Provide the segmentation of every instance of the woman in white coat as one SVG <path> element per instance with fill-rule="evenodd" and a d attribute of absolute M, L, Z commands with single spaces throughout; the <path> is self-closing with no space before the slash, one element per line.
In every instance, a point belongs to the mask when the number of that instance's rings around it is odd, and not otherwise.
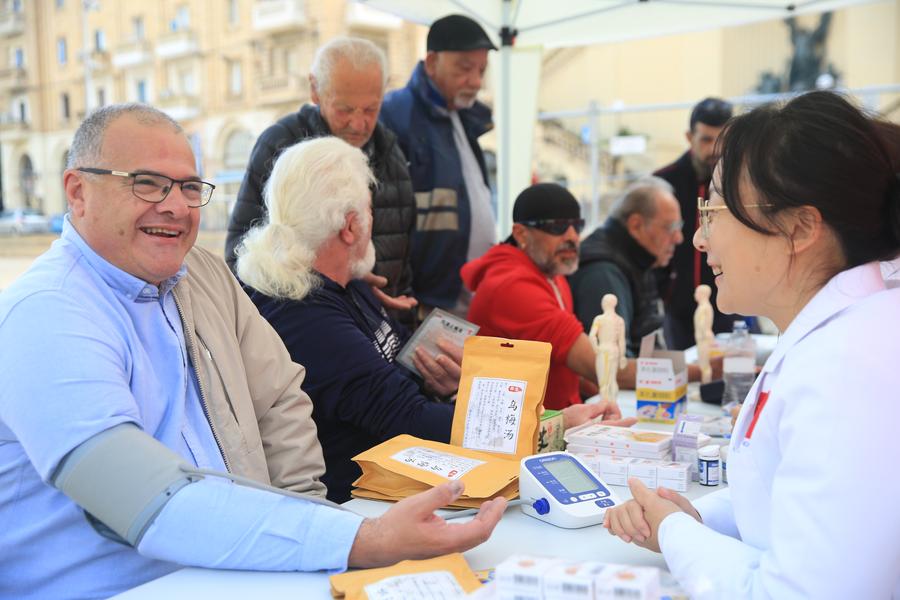
<path fill-rule="evenodd" d="M 900 127 L 867 117 L 838 94 L 812 91 L 780 107 L 768 105 L 731 120 L 720 140 L 722 155 L 714 175 L 711 199 L 700 204 L 701 226 L 693 239 L 716 275 L 719 308 L 724 312 L 768 316 L 784 332 L 740 410 L 729 449 L 729 488 L 701 498 L 694 504 L 670 490 L 651 491 L 632 479 L 633 500 L 608 512 L 605 525 L 616 536 L 663 553 L 670 570 L 693 598 L 900 598 L 900 390 L 900 288 L 886 285 L 877 261 L 895 257 L 900 249 Z"/>

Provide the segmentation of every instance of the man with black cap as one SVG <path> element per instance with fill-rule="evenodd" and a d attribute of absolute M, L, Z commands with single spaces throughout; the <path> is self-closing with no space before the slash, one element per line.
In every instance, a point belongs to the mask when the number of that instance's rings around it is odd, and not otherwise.
<path fill-rule="evenodd" d="M 690 147 L 677 161 L 653 173 L 671 184 L 681 208 L 683 223 L 682 233 L 685 240 L 691 240 L 697 228 L 697 197 L 709 198 L 709 186 L 712 172 L 719 157 L 715 151 L 716 141 L 725 124 L 732 117 L 732 104 L 719 98 L 708 97 L 696 104 L 692 110 L 690 118 L 690 127 L 685 135 Z M 660 291 L 666 306 L 664 327 L 667 343 L 671 349 L 684 349 L 694 344 L 693 315 L 696 308 L 694 289 L 701 284 L 710 285 L 713 290 L 712 302 L 715 309 L 715 288 L 712 272 L 701 254 L 690 243 L 678 245 L 667 271 L 668 279 Z M 734 317 L 724 315 L 716 309 L 713 327 L 715 332 L 731 331 Z"/>
<path fill-rule="evenodd" d="M 476 100 L 487 64 L 488 51 L 497 49 L 476 21 L 461 15 L 450 15 L 433 22 L 427 37 L 427 55 L 415 68 L 406 87 L 387 94 L 380 115 L 381 121 L 397 134 L 400 146 L 408 160 L 418 211 L 417 226 L 413 237 L 411 257 L 414 293 L 422 308 L 437 306 L 464 316 L 469 299 L 459 276 L 459 269 L 466 261 L 481 257 L 495 242 L 495 216 L 484 157 L 477 138 L 492 128 L 490 109 Z"/>
<path fill-rule="evenodd" d="M 466 264 L 461 271 L 462 279 L 474 295 L 467 318 L 480 326 L 480 335 L 542 341 L 552 344 L 551 364 L 544 406 L 551 409 L 561 409 L 581 402 L 579 394 L 579 375 L 595 383 L 595 351 L 573 311 L 573 299 L 566 277 L 578 268 L 579 235 L 584 225 L 578 202 L 567 189 L 555 184 L 543 183 L 530 186 L 518 196 L 514 205 L 512 234 L 504 243 L 494 246 L 482 257 Z M 619 386 L 634 388 L 634 364 L 619 373 Z M 603 408 L 609 418 L 620 418 L 618 406 L 613 402 Z"/>

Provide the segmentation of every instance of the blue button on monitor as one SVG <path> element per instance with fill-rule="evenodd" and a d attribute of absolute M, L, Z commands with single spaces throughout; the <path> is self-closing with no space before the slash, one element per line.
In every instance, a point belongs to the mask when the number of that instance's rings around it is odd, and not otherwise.
<path fill-rule="evenodd" d="M 602 508 L 610 507 L 614 505 L 614 502 L 610 499 L 606 498 L 608 499 L 602 499 L 595 502 L 596 505 Z"/>

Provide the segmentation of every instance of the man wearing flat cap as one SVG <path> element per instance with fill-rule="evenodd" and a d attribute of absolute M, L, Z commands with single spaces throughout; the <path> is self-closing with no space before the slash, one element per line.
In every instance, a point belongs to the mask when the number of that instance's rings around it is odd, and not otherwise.
<path fill-rule="evenodd" d="M 550 409 L 562 409 L 581 402 L 579 394 L 579 376 L 595 382 L 595 351 L 573 311 L 573 299 L 566 277 L 578 268 L 579 235 L 584 225 L 578 202 L 567 189 L 553 183 L 541 183 L 529 187 L 518 196 L 514 205 L 512 234 L 504 243 L 494 246 L 482 257 L 466 264 L 461 273 L 464 283 L 474 294 L 467 318 L 480 326 L 479 335 L 542 341 L 552 344 L 551 362 L 544 406 Z M 612 400 L 604 409 L 605 418 L 620 419 L 619 407 Z M 629 384 L 620 377 L 620 386 Z M 633 372 L 629 387 L 634 387 Z"/>
<path fill-rule="evenodd" d="M 490 109 L 476 100 L 487 64 L 488 51 L 497 49 L 483 30 L 473 19 L 460 15 L 450 15 L 433 22 L 428 33 L 426 58 L 417 64 L 406 87 L 387 94 L 380 115 L 381 121 L 397 134 L 400 146 L 407 158 L 416 198 L 418 216 L 412 246 L 413 291 L 423 311 L 436 306 L 465 316 L 469 298 L 459 277 L 459 269 L 465 262 L 482 256 L 495 242 L 495 217 L 484 157 L 478 138 L 492 127 Z"/>

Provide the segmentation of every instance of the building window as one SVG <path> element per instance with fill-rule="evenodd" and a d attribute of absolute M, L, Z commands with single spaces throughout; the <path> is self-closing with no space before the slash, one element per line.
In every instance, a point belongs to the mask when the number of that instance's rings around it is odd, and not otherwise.
<path fill-rule="evenodd" d="M 23 5 L 22 0 L 13 0 L 12 3 L 12 12 L 17 13 L 22 13 Z"/>
<path fill-rule="evenodd" d="M 68 93 L 62 93 L 60 98 L 61 102 L 61 115 L 64 120 L 68 120 L 70 117 L 70 99 Z"/>
<path fill-rule="evenodd" d="M 233 26 L 238 24 L 239 14 L 239 5 L 238 0 L 229 0 L 228 16 L 228 20 L 229 24 Z"/>
<path fill-rule="evenodd" d="M 14 66 L 18 69 L 22 69 L 25 67 L 24 52 L 22 48 L 15 48 L 13 52 L 13 62 Z"/>
<path fill-rule="evenodd" d="M 94 43 L 96 52 L 106 52 L 106 43 L 105 32 L 101 29 L 97 29 L 94 33 Z"/>
<path fill-rule="evenodd" d="M 137 16 L 132 18 L 132 23 L 133 37 L 135 41 L 140 41 L 144 40 L 144 21 L 142 16 Z"/>
<path fill-rule="evenodd" d="M 146 80 L 141 79 L 136 82 L 136 101 L 143 103 L 147 103 L 147 87 Z"/>
<path fill-rule="evenodd" d="M 104 88 L 98 88 L 97 93 L 97 106 L 102 107 L 106 105 L 106 96 Z"/>
<path fill-rule="evenodd" d="M 228 69 L 228 76 L 229 86 L 228 90 L 230 95 L 235 96 L 239 96 L 242 92 L 242 66 L 239 60 L 230 60 L 227 65 Z"/>
<path fill-rule="evenodd" d="M 27 109 L 26 105 L 24 101 L 19 101 L 18 106 L 18 118 L 19 122 L 24 123 L 27 121 Z"/>
<path fill-rule="evenodd" d="M 65 38 L 59 38 L 57 41 L 57 52 L 58 64 L 63 65 L 67 64 L 67 46 Z"/>
<path fill-rule="evenodd" d="M 63 0 L 56 0 L 55 4 L 57 9 L 61 9 L 64 8 L 65 1 Z"/>
<path fill-rule="evenodd" d="M 192 96 L 196 95 L 196 89 L 193 69 L 181 69 L 178 74 L 179 85 L 181 94 L 189 96 Z"/>
<path fill-rule="evenodd" d="M 175 18 L 170 23 L 170 29 L 172 32 L 176 32 L 189 29 L 190 25 L 190 13 L 188 5 L 180 5 L 177 9 Z"/>

